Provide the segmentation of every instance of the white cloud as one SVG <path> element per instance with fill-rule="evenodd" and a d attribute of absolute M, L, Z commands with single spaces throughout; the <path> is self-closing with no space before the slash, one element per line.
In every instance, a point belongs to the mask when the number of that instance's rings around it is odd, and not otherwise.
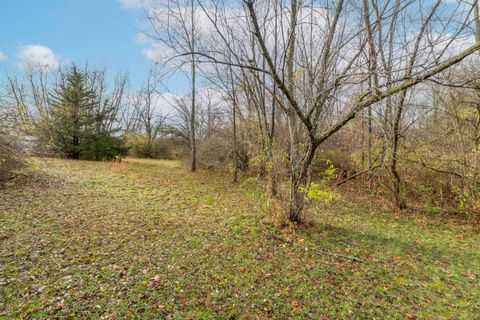
<path fill-rule="evenodd" d="M 0 61 L 6 60 L 8 58 L 6 54 L 4 54 L 1 50 L 0 53 Z"/>
<path fill-rule="evenodd" d="M 146 1 L 144 0 L 117 0 L 121 5 L 123 8 L 128 9 L 140 9 L 144 7 Z"/>
<path fill-rule="evenodd" d="M 42 45 L 25 45 L 20 48 L 18 54 L 19 58 L 21 67 L 38 66 L 45 68 L 56 68 L 60 65 L 60 61 L 58 57 L 54 54 L 52 50 L 46 46 Z"/>
<path fill-rule="evenodd" d="M 138 32 L 135 38 L 135 42 L 139 44 L 147 44 L 151 42 L 151 38 L 143 32 Z"/>
<path fill-rule="evenodd" d="M 167 46 L 162 43 L 154 43 L 148 48 L 144 48 L 142 51 L 143 55 L 149 60 L 153 62 L 160 63 L 164 63 L 173 57 L 175 54 L 174 50 Z"/>

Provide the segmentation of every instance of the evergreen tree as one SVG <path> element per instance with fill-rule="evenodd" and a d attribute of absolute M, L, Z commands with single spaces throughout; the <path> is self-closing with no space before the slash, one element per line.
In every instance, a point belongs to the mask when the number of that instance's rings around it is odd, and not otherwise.
<path fill-rule="evenodd" d="M 50 104 L 52 119 L 51 124 L 53 136 L 53 144 L 57 150 L 66 156 L 73 159 L 104 160 L 110 160 L 126 154 L 128 150 L 122 139 L 114 135 L 116 130 L 110 129 L 106 122 L 111 119 L 114 109 L 102 107 L 105 105 L 97 97 L 96 91 L 89 87 L 86 74 L 79 71 L 76 66 L 72 66 L 68 73 L 60 80 L 58 85 L 50 97 Z"/>

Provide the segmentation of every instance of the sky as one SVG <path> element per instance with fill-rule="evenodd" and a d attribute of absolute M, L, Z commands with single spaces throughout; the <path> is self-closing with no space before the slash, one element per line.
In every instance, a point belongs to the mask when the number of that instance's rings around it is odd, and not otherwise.
<path fill-rule="evenodd" d="M 0 0 L 0 78 L 6 74 L 17 73 L 21 72 L 22 67 L 29 63 L 39 63 L 54 67 L 63 64 L 75 63 L 81 65 L 87 62 L 97 67 L 106 67 L 111 74 L 118 72 L 128 72 L 133 86 L 138 88 L 150 63 L 145 54 L 148 44 L 139 37 L 139 31 L 145 20 L 145 15 L 139 4 L 141 0 Z M 172 91 L 185 91 L 185 86 L 180 83 L 181 79 L 173 79 Z"/>
<path fill-rule="evenodd" d="M 151 63 L 148 58 L 155 46 L 140 35 L 140 31 L 145 24 L 145 15 L 142 5 L 145 0 L 0 0 L 0 83 L 5 74 L 21 73 L 23 66 L 30 63 L 40 63 L 54 68 L 61 64 L 66 65 L 73 63 L 81 65 L 87 63 L 100 68 L 107 67 L 111 76 L 117 72 L 128 72 L 133 88 L 138 88 L 146 74 L 148 67 Z M 175 74 L 165 85 L 175 94 L 186 94 L 189 90 L 189 82 L 184 75 Z"/>

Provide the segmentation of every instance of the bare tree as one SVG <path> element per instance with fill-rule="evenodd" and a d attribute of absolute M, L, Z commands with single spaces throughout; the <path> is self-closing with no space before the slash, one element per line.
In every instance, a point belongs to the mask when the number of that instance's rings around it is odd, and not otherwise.
<path fill-rule="evenodd" d="M 289 217 L 291 221 L 304 222 L 305 191 L 308 187 L 310 167 L 320 145 L 365 110 L 371 120 L 370 108 L 386 101 L 391 106 L 396 101 L 396 112 L 392 113 L 393 125 L 392 171 L 394 194 L 399 195 L 400 179 L 394 175 L 398 153 L 398 140 L 407 90 L 416 86 L 448 69 L 480 49 L 479 42 L 467 48 L 462 42 L 470 22 L 469 13 L 450 3 L 419 1 L 343 1 L 316 0 L 306 1 L 292 0 L 287 2 L 243 0 L 240 4 L 227 1 L 198 1 L 202 17 L 202 34 L 195 38 L 195 49 L 192 45 L 191 26 L 187 23 L 188 9 L 177 5 L 168 9 L 176 23 L 161 21 L 158 11 L 153 10 L 154 24 L 164 26 L 155 33 L 162 35 L 174 25 L 181 26 L 166 37 L 156 37 L 176 50 L 172 55 L 172 59 L 194 54 L 199 65 L 206 64 L 228 65 L 239 70 L 248 86 L 244 86 L 256 109 L 265 110 L 263 91 L 283 111 L 288 123 L 290 144 L 289 157 L 290 176 Z M 373 162 L 370 149 L 368 155 L 369 167 Z M 398 197 L 397 206 L 403 207 L 402 199 Z M 453 49 L 463 46 L 462 50 Z"/>
<path fill-rule="evenodd" d="M 191 0 L 191 61 L 191 65 L 192 87 L 192 92 L 190 128 L 190 132 L 191 136 L 190 140 L 191 146 L 191 171 L 196 171 L 196 162 L 197 164 L 196 155 L 196 148 L 195 125 L 195 117 L 196 95 L 196 72 L 195 49 L 195 11 L 194 0 Z"/>
<path fill-rule="evenodd" d="M 172 71 L 180 70 L 185 73 L 184 66 L 190 63 L 191 83 L 191 108 L 189 125 L 190 129 L 191 167 L 191 171 L 195 171 L 197 166 L 196 153 L 196 131 L 195 127 L 196 119 L 196 82 L 197 64 L 196 52 L 198 48 L 197 42 L 198 34 L 196 19 L 196 0 L 168 0 L 147 8 L 147 14 L 151 29 L 145 33 L 153 39 L 157 40 L 163 48 L 172 53 L 170 56 L 163 55 L 156 57 L 157 62 L 172 67 Z M 190 55 L 190 61 L 184 59 Z M 173 59 L 176 57 L 181 57 L 178 59 Z"/>
<path fill-rule="evenodd" d="M 153 157 L 154 151 L 154 144 L 159 135 L 166 124 L 167 116 L 160 109 L 161 99 L 159 91 L 161 86 L 161 79 L 156 68 L 152 66 L 148 71 L 146 78 L 139 92 L 133 96 L 133 104 L 136 121 L 136 130 L 144 134 L 147 142 L 147 156 Z"/>
<path fill-rule="evenodd" d="M 290 156 L 291 174 L 290 220 L 303 222 L 304 193 L 301 191 L 306 187 L 308 171 L 318 146 L 352 119 L 362 110 L 368 108 L 372 105 L 404 91 L 445 70 L 464 59 L 479 49 L 478 43 L 447 59 L 441 60 L 449 44 L 455 43 L 455 37 L 465 28 L 466 22 L 462 23 L 446 42 L 444 37 L 431 38 L 427 41 L 422 41 L 422 36 L 416 38 L 412 41 L 417 44 L 416 55 L 424 57 L 421 67 L 413 62 L 405 73 L 388 81 L 384 80 L 377 85 L 373 80 L 366 92 L 359 91 L 358 84 L 365 77 L 381 77 L 381 72 L 372 68 L 366 71 L 363 67 L 363 52 L 368 49 L 369 37 L 371 42 L 373 36 L 367 37 L 368 29 L 360 25 L 359 31 L 353 35 L 347 24 L 354 16 L 361 17 L 368 8 L 357 9 L 359 3 L 347 3 L 341 0 L 333 4 L 317 2 L 317 6 L 329 9 L 323 18 L 323 25 L 319 24 L 315 27 L 323 31 L 320 39 L 316 64 L 307 69 L 313 77 L 308 88 L 302 88 L 294 78 L 300 66 L 308 65 L 300 55 L 296 55 L 295 45 L 302 45 L 301 39 L 295 31 L 298 26 L 298 1 L 291 1 L 288 38 L 285 54 L 286 71 L 276 68 L 272 58 L 272 51 L 267 42 L 259 22 L 259 15 L 263 14 L 254 1 L 246 0 L 244 3 L 256 38 L 268 67 L 266 71 L 273 79 L 285 98 L 288 104 L 285 108 L 289 117 L 291 148 Z M 414 10 L 420 15 L 415 18 L 424 22 L 419 30 L 435 27 L 429 19 L 422 19 L 426 5 L 413 2 L 399 4 L 388 1 L 382 3 L 376 21 L 369 27 L 378 31 L 392 29 L 406 20 L 396 18 L 391 13 L 397 11 L 407 14 Z M 334 112 L 334 107 L 340 103 L 343 110 L 331 120 L 331 124 L 326 126 L 324 122 L 320 121 L 327 111 Z M 308 142 L 299 148 L 297 120 Z M 395 56 L 397 63 L 392 73 L 405 68 L 399 61 L 404 61 L 407 53 Z M 377 44 L 383 50 L 392 50 L 392 55 L 399 49 Z M 398 30 L 395 38 L 406 38 L 405 30 Z M 442 26 L 442 36 L 446 35 L 446 27 Z M 357 93 L 350 95 L 345 93 L 347 89 Z M 459 21 L 450 17 L 449 21 Z M 462 17 L 467 22 L 469 17 Z M 432 15 L 436 10 L 431 9 Z M 296 93 L 301 89 L 301 94 Z"/>

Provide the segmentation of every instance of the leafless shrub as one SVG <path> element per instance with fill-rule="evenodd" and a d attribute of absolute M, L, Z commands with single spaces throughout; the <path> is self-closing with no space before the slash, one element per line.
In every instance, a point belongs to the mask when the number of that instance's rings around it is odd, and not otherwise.
<path fill-rule="evenodd" d="M 0 184 L 14 177 L 26 164 L 26 153 L 25 153 L 15 137 L 8 135 L 4 134 L 0 136 Z"/>

